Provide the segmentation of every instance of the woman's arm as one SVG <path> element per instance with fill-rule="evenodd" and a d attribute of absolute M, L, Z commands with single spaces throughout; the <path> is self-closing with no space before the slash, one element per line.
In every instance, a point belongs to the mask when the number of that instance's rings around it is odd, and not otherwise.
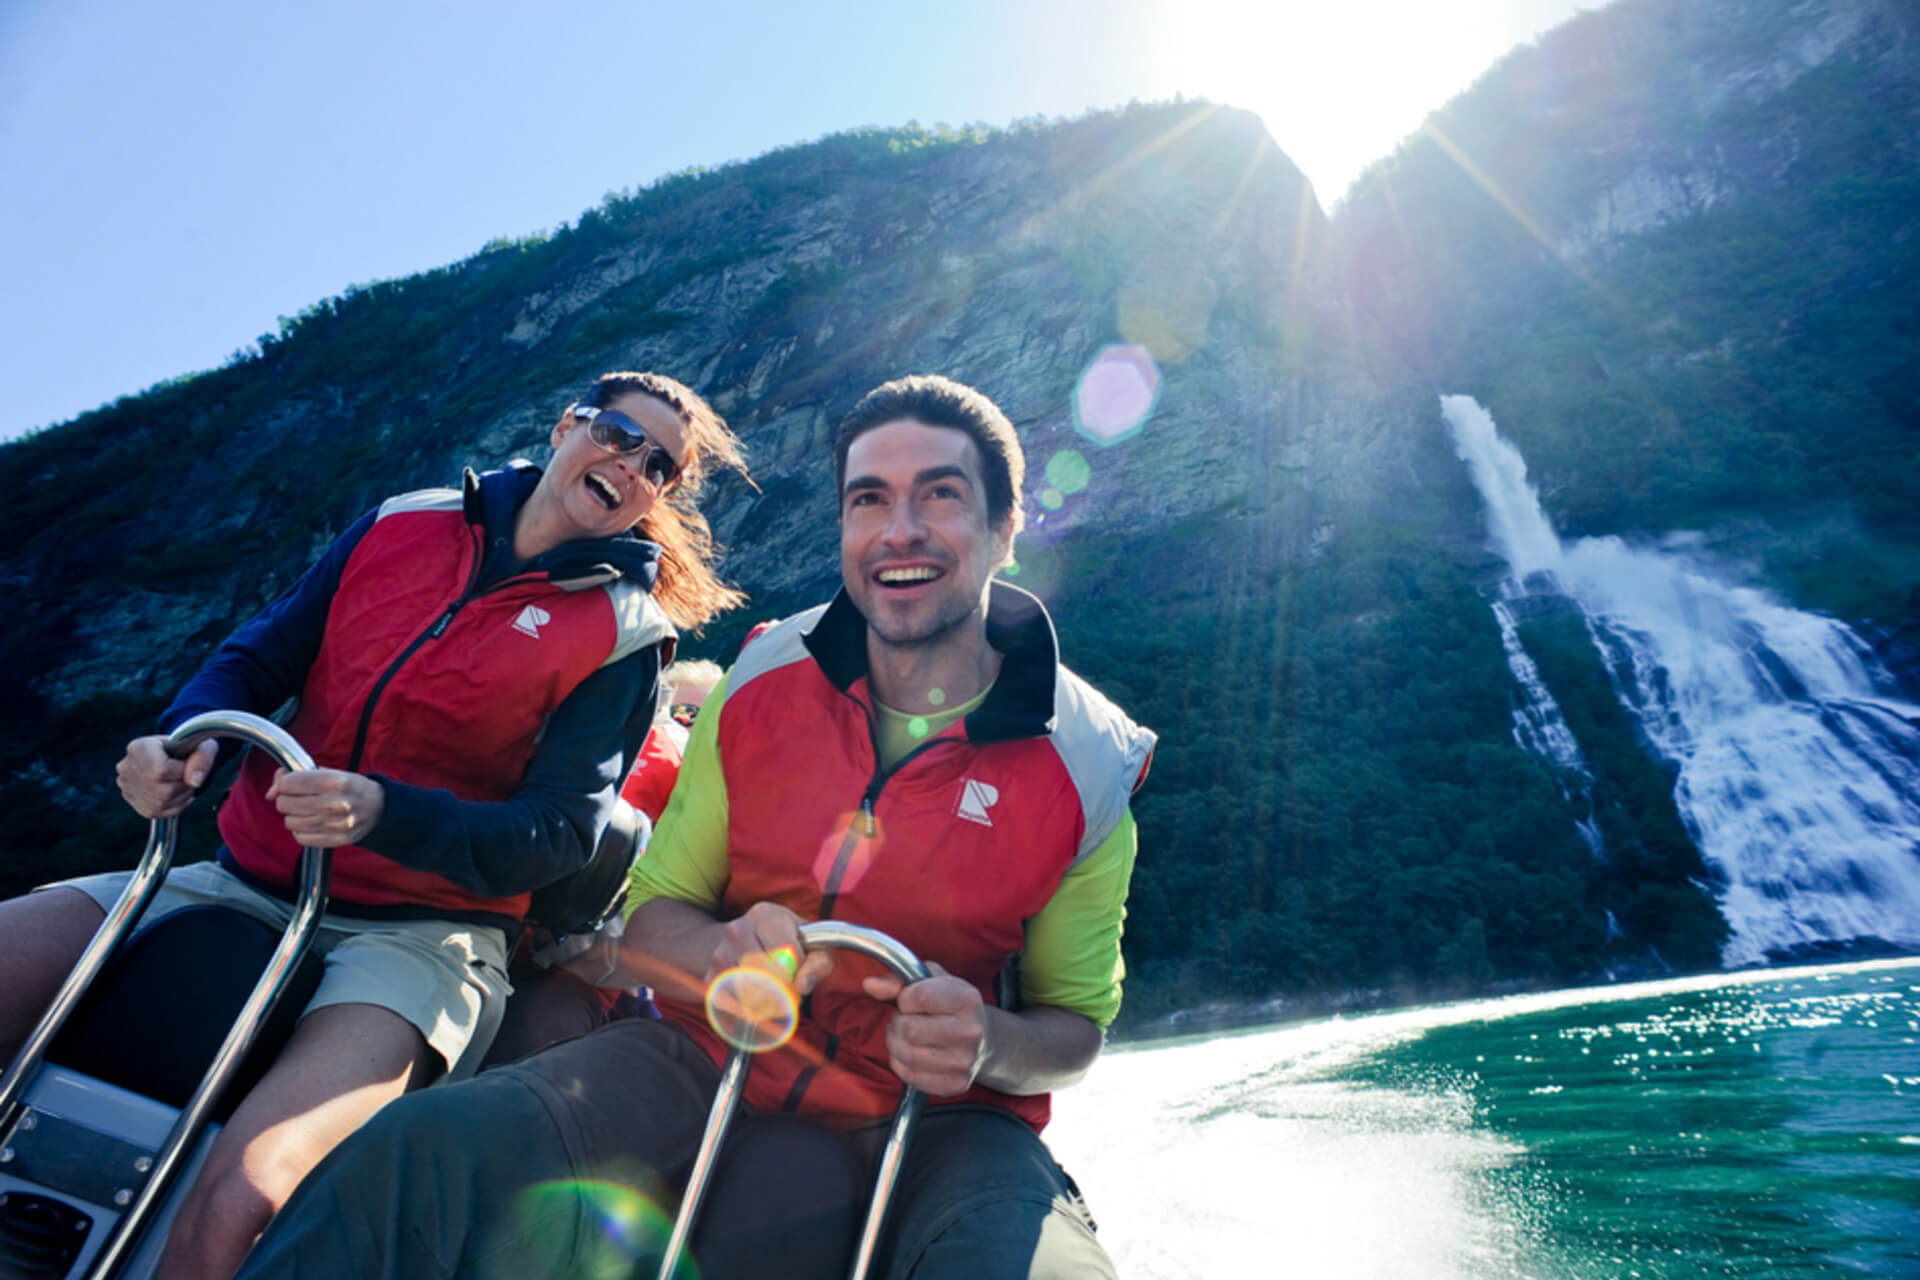
<path fill-rule="evenodd" d="M 518 789 L 506 802 L 465 802 L 446 790 L 415 786 L 370 774 L 385 789 L 384 809 L 373 830 L 358 843 L 408 866 L 440 875 L 472 893 L 500 898 L 537 889 L 585 866 L 608 822 L 627 765 L 635 758 L 651 721 L 660 666 L 660 647 L 650 644 L 584 679 L 554 712 Z M 623 706 L 626 715 L 610 713 Z"/>
<path fill-rule="evenodd" d="M 234 632 L 183 688 L 159 720 L 161 732 L 168 732 L 196 714 L 211 710 L 236 709 L 267 715 L 301 692 L 324 636 L 327 617 L 346 563 L 378 515 L 370 510 L 352 525 L 286 592 Z"/>
<path fill-rule="evenodd" d="M 176 816 L 190 804 L 213 771 L 221 753 L 236 748 L 230 740 L 205 741 L 188 761 L 173 760 L 165 751 L 165 735 L 193 716 L 206 711 L 234 709 L 267 715 L 300 692 L 320 646 L 330 606 L 346 562 L 378 514 L 370 511 L 353 524 L 291 588 L 230 636 L 181 691 L 159 719 L 160 733 L 132 740 L 117 768 L 119 787 L 130 806 L 149 819 Z"/>

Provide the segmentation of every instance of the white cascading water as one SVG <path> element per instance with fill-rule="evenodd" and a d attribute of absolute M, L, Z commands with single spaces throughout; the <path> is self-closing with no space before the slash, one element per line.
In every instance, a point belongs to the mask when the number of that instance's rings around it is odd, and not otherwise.
<path fill-rule="evenodd" d="M 1499 436 L 1491 416 L 1469 396 L 1442 396 L 1441 407 L 1456 449 L 1483 499 L 1493 540 L 1513 571 L 1507 597 L 1542 588 L 1563 594 L 1579 605 L 1621 697 L 1656 751 L 1679 767 L 1675 803 L 1708 862 L 1725 880 L 1719 901 L 1732 933 L 1722 954 L 1728 967 L 1758 963 L 1820 943 L 1876 938 L 1903 948 L 1920 948 L 1920 706 L 1900 700 L 1865 642 L 1837 620 L 1784 607 L 1757 590 L 1729 585 L 1676 552 L 1631 548 L 1617 538 L 1585 538 L 1563 546 L 1545 516 L 1518 450 Z M 1564 768 L 1563 746 L 1549 742 L 1545 754 Z"/>
<path fill-rule="evenodd" d="M 1564 715 L 1519 639 L 1517 620 L 1505 600 L 1497 600 L 1491 605 L 1499 627 L 1510 672 L 1514 675 L 1522 694 L 1521 704 L 1512 711 L 1513 738 L 1519 746 L 1555 765 L 1563 797 L 1585 813 L 1574 823 L 1580 836 L 1595 857 L 1605 857 L 1604 837 L 1591 810 L 1591 774 L 1576 739 L 1564 720 Z M 1519 584 L 1511 581 L 1504 585 L 1518 593 Z"/>
<path fill-rule="evenodd" d="M 1563 714 L 1520 641 L 1516 619 L 1505 601 L 1495 601 L 1492 606 L 1500 631 L 1510 670 L 1520 685 L 1523 697 L 1522 705 L 1513 710 L 1513 735 L 1519 745 L 1536 755 L 1548 760 L 1561 770 L 1583 779 L 1590 779 L 1590 774 L 1576 739 L 1565 723 Z"/>

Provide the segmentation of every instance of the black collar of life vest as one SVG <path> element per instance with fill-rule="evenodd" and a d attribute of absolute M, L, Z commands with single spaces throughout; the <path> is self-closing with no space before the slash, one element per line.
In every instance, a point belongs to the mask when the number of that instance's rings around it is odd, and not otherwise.
<path fill-rule="evenodd" d="M 1037 596 L 996 578 L 990 582 L 986 630 L 988 644 L 1002 655 L 1001 669 L 983 703 L 964 718 L 967 738 L 978 743 L 1049 735 L 1055 727 L 1054 703 L 1059 661 L 1057 639 L 1049 614 Z M 823 674 L 844 693 L 868 673 L 866 620 L 843 587 L 803 640 Z"/>
<path fill-rule="evenodd" d="M 542 469 L 520 459 L 500 469 L 478 474 L 468 467 L 463 473 L 463 513 L 467 522 L 481 532 L 483 551 L 479 581 L 483 586 L 517 573 L 538 573 L 563 590 L 577 591 L 626 577 L 650 592 L 655 584 L 661 550 L 657 544 L 629 532 L 603 539 L 584 539 L 564 544 L 522 563 L 514 557 L 511 547 L 517 514 L 539 484 Z"/>

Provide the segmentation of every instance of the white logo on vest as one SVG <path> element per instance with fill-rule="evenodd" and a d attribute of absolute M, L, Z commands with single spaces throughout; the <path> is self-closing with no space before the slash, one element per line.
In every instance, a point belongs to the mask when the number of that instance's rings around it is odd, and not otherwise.
<path fill-rule="evenodd" d="M 993 785 L 967 778 L 964 782 L 956 810 L 957 816 L 990 827 L 994 826 L 988 811 L 998 800 L 999 792 Z"/>
<path fill-rule="evenodd" d="M 527 605 L 510 625 L 518 632 L 537 639 L 539 635 L 539 628 L 551 620 L 551 614 L 535 605 Z"/>

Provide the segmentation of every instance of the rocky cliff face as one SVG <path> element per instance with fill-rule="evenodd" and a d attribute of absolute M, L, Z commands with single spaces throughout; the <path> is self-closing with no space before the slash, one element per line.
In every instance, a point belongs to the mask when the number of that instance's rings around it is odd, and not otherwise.
<path fill-rule="evenodd" d="M 1414 477 L 1389 465 L 1390 433 L 1360 384 L 1339 390 L 1303 367 L 1300 353 L 1326 301 L 1311 294 L 1307 270 L 1328 228 L 1302 177 L 1248 114 L 1198 106 L 1144 110 L 972 145 L 924 147 L 847 160 L 830 143 L 779 154 L 651 201 L 645 193 L 586 216 L 579 233 L 520 254 L 544 259 L 523 286 L 505 297 L 488 297 L 489 254 L 453 271 L 474 278 L 437 312 L 457 331 L 428 335 L 427 349 L 383 348 L 358 382 L 337 378 L 312 348 L 363 344 L 353 303 L 306 318 L 255 361 L 202 379 L 278 386 L 266 418 L 245 417 L 228 396 L 189 406 L 135 399 L 100 413 L 134 438 L 111 451 L 71 453 L 50 447 L 87 420 L 5 454 L 18 484 L 71 486 L 77 499 L 51 523 L 13 522 L 8 584 L 31 598 L 59 599 L 75 571 L 112 583 L 110 608 L 76 607 L 30 691 L 58 706 L 108 693 L 161 695 L 191 671 L 210 642 L 280 587 L 365 505 L 397 486 L 450 482 L 460 467 L 541 454 L 550 424 L 590 376 L 608 367 L 668 369 L 702 388 L 748 442 L 758 489 L 724 484 L 711 509 L 731 574 L 757 596 L 804 598 L 832 579 L 831 425 L 866 388 L 905 371 L 941 370 L 987 389 L 1022 428 L 1038 476 L 1049 457 L 1071 449 L 1089 460 L 1087 485 L 1048 517 L 1097 535 L 1301 500 L 1281 540 L 1294 551 L 1345 507 L 1385 504 Z M 1154 394 L 1151 443 L 1109 445 L 1076 429 L 1076 388 L 1102 350 L 1128 344 Z M 87 540 L 102 533 L 120 555 L 167 558 L 164 583 L 96 558 Z M 315 493 L 311 470 L 322 469 L 348 492 Z M 153 470 L 130 479 L 128 453 L 149 455 Z M 288 499 L 318 522 L 286 528 Z M 392 397 L 394 383 L 425 384 L 414 396 Z M 186 417 L 193 447 L 176 447 Z"/>
<path fill-rule="evenodd" d="M 1703 530 L 1733 558 L 1766 563 L 1759 577 L 1799 599 L 1842 614 L 1896 621 L 1908 614 L 1916 530 L 1909 493 L 1884 487 L 1865 458 L 1910 451 L 1916 419 L 1911 365 L 1916 232 L 1920 231 L 1920 20 L 1912 6 L 1885 0 L 1786 5 L 1746 0 L 1629 0 L 1571 21 L 1535 47 L 1517 50 L 1361 181 L 1334 223 L 1329 259 L 1351 344 L 1370 350 L 1375 364 L 1476 394 L 1514 432 L 1568 532 Z"/>
<path fill-rule="evenodd" d="M 1228 766 L 1178 763 L 1182 740 L 1272 741 L 1315 695 L 1287 650 L 1287 627 L 1359 653 L 1414 613 L 1447 628 L 1480 605 L 1446 576 L 1483 570 L 1477 505 L 1439 429 L 1435 391 L 1472 391 L 1528 453 L 1563 526 L 1628 534 L 1713 527 L 1774 586 L 1911 636 L 1920 536 L 1912 475 L 1920 112 L 1915 13 L 1899 0 L 1621 0 L 1512 55 L 1362 181 L 1331 222 L 1253 116 L 1200 104 L 1142 108 L 1001 134 L 864 130 L 613 198 L 555 236 L 494 246 L 456 267 L 327 299 L 231 367 L 165 386 L 0 450 L 11 507 L 0 515 L 0 575 L 16 610 L 0 641 L 0 705 L 15 733 L 0 755 L 12 824 L 0 863 L 14 889 L 57 864 L 96 861 L 92 832 L 112 811 L 110 760 L 233 626 L 281 589 L 358 513 L 385 495 L 543 448 L 547 428 L 593 374 L 612 368 L 660 368 L 707 393 L 748 442 L 757 487 L 723 481 L 708 507 L 732 576 L 766 614 L 820 599 L 835 581 L 830 429 L 861 393 L 889 376 L 939 370 L 983 388 L 1010 413 L 1027 443 L 1033 495 L 1022 559 L 1067 630 L 1120 595 L 1134 602 L 1132 653 L 1086 637 L 1088 674 L 1120 686 L 1167 737 L 1164 805 L 1143 808 L 1142 829 L 1182 876 L 1207 867 L 1250 911 L 1340 926 L 1340 909 L 1259 886 L 1316 883 L 1300 814 L 1342 832 L 1299 740 L 1264 748 L 1292 797 L 1246 819 L 1258 849 L 1293 848 L 1289 868 L 1231 865 L 1193 836 L 1193 803 Z M 1386 646 L 1420 698 L 1377 681 L 1380 706 L 1339 712 L 1355 721 L 1457 696 L 1504 702 L 1498 640 L 1483 619 L 1444 644 Z M 1579 967 L 1508 938 L 1485 904 L 1439 922 L 1451 951 L 1508 978 Z M 1187 719 L 1208 684 L 1245 677 L 1263 690 L 1248 718 Z M 1143 868 L 1141 921 L 1174 937 L 1184 887 Z M 1240 983 L 1268 981 L 1236 957 L 1276 945 L 1252 923 L 1208 954 Z M 1232 647 L 1280 615 L 1282 633 L 1243 675 L 1191 635 Z M 1416 956 L 1383 971 L 1322 952 L 1315 981 L 1382 981 L 1420 969 Z M 743 617 L 707 638 L 722 658 Z M 1107 416 L 1151 405 L 1140 430 Z M 1496 713 L 1488 751 L 1510 752 Z"/>

